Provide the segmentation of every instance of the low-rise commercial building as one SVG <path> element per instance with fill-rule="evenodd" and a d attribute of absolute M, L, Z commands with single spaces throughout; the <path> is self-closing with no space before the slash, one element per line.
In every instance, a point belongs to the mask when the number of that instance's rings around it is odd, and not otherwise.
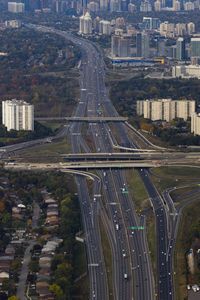
<path fill-rule="evenodd" d="M 162 120 L 169 122 L 174 119 L 179 118 L 186 120 L 195 112 L 195 101 L 193 100 L 183 100 L 161 99 L 152 99 L 148 100 L 149 99 L 141 101 L 137 101 L 137 114 L 153 121 Z"/>
<path fill-rule="evenodd" d="M 20 20 L 6 20 L 5 23 L 6 28 L 20 28 L 21 26 L 22 25 Z"/>
<path fill-rule="evenodd" d="M 177 65 L 172 67 L 172 76 L 174 77 L 191 78 L 196 78 L 200 79 L 200 65 Z"/>

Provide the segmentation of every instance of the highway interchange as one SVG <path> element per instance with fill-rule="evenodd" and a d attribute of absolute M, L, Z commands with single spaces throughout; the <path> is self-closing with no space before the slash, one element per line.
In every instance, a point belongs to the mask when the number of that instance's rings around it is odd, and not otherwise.
<path fill-rule="evenodd" d="M 98 171 L 102 182 L 102 187 L 103 199 L 106 205 L 107 214 L 110 221 L 110 227 L 105 230 L 112 232 L 112 239 L 109 233 L 113 262 L 113 284 L 114 298 L 119 300 L 124 299 L 155 299 L 154 281 L 148 248 L 146 240 L 145 232 L 141 230 L 130 230 L 131 226 L 137 228 L 142 222 L 140 217 L 136 214 L 132 200 L 129 194 L 122 193 L 122 191 L 127 185 L 123 171 L 119 170 L 110 170 L 106 172 Z M 92 44 L 85 40 L 74 37 L 69 34 L 52 29 L 49 30 L 70 40 L 81 47 L 82 51 L 81 72 L 81 97 L 73 116 L 78 117 L 86 116 L 91 117 L 102 115 L 106 117 L 117 117 L 118 115 L 107 95 L 107 91 L 104 81 L 104 62 L 101 55 Z M 79 195 L 81 204 L 85 202 L 83 216 L 85 212 L 87 219 L 92 219 L 90 225 L 84 222 L 86 235 L 91 239 L 87 244 L 87 249 L 89 254 L 93 252 L 96 261 L 92 263 L 96 271 L 90 272 L 91 288 L 91 297 L 98 299 L 107 299 L 108 295 L 108 289 L 105 278 L 106 272 L 102 252 L 96 253 L 91 249 L 91 245 L 96 249 L 101 250 L 101 239 L 95 240 L 95 236 L 99 235 L 98 226 L 92 226 L 92 222 L 98 222 L 94 213 L 99 208 L 94 208 L 95 204 L 98 205 L 96 200 L 89 198 L 86 181 L 77 177 L 77 184 L 79 188 Z M 111 130 L 107 124 L 103 123 L 90 123 L 88 128 L 93 138 L 93 142 L 97 152 L 112 152 L 113 148 L 109 138 Z M 81 135 L 82 123 L 72 122 L 69 129 L 69 133 L 73 152 L 78 153 L 85 151 L 87 147 Z M 129 140 L 125 127 L 123 123 L 116 123 L 115 127 L 119 137 L 121 146 L 135 148 L 135 145 Z M 158 293 L 162 293 L 162 289 L 158 288 Z M 91 261 L 87 262 L 91 267 Z M 98 288 L 101 281 L 101 289 Z M 93 210 L 90 209 L 93 203 Z"/>
<path fill-rule="evenodd" d="M 173 275 L 173 257 L 174 245 L 177 232 L 177 213 L 169 194 L 160 195 L 151 181 L 148 170 L 144 167 L 138 170 L 149 195 L 150 201 L 154 211 L 156 222 L 157 256 L 157 278 L 154 279 L 147 242 L 145 216 L 136 214 L 135 208 L 131 195 L 127 192 L 127 186 L 125 170 L 119 168 L 102 170 L 98 169 L 93 184 L 93 192 L 89 190 L 86 178 L 80 175 L 75 175 L 80 203 L 85 234 L 85 239 L 87 251 L 88 268 L 90 281 L 90 299 L 104 300 L 108 299 L 125 300 L 150 300 L 154 299 L 165 300 L 174 300 Z M 101 117 L 114 118 L 119 117 L 108 96 L 104 80 L 105 76 L 105 67 L 103 57 L 93 44 L 82 38 L 73 36 L 69 33 L 42 26 L 28 25 L 32 29 L 59 35 L 69 40 L 81 48 L 82 54 L 80 72 L 80 99 L 73 114 L 73 118 L 97 118 Z M 91 135 L 96 154 L 114 152 L 113 144 L 114 136 L 108 122 L 88 122 L 87 132 Z M 83 135 L 83 123 L 72 120 L 60 135 L 67 135 L 70 140 L 73 154 L 78 155 L 92 152 Z M 103 254 L 99 220 L 101 219 L 109 241 L 112 254 L 112 289 L 108 285 L 108 275 Z M 136 146 L 129 136 L 124 122 L 116 122 L 111 125 L 114 125 L 120 147 L 138 150 Z M 26 145 L 16 148 L 11 146 L 10 151 L 23 149 Z M 136 230 L 132 228 L 144 228 L 144 230 Z M 1 157 L 5 154 L 2 150 Z"/>

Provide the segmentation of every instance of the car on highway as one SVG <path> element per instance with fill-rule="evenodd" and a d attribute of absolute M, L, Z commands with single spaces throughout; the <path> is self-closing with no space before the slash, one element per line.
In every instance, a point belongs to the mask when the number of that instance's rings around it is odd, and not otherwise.
<path fill-rule="evenodd" d="M 188 291 L 189 289 L 190 291 L 191 287 L 188 283 L 187 288 Z"/>

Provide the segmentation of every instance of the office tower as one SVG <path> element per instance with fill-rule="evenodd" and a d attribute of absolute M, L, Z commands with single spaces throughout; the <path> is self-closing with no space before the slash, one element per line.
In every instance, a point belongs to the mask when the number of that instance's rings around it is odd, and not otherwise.
<path fill-rule="evenodd" d="M 115 56 L 122 57 L 129 57 L 130 55 L 130 38 L 128 37 L 118 35 L 113 35 L 111 39 L 111 55 L 115 57 Z"/>
<path fill-rule="evenodd" d="M 152 7 L 150 2 L 147 0 L 143 1 L 142 0 L 140 7 L 140 11 L 143 12 L 151 12 L 152 11 Z"/>
<path fill-rule="evenodd" d="M 162 99 L 151 99 L 149 100 L 137 101 L 137 114 L 141 116 L 142 114 L 145 118 L 153 120 L 151 121 L 164 120 L 168 122 L 169 122 L 174 119 L 179 118 L 186 120 L 195 112 L 195 101 L 193 100 L 182 100 Z"/>
<path fill-rule="evenodd" d="M 191 57 L 191 65 L 198 65 L 200 69 L 200 57 Z M 199 73 L 199 75 L 200 75 L 200 74 Z"/>
<path fill-rule="evenodd" d="M 190 35 L 194 33 L 195 33 L 195 24 L 192 22 L 191 22 L 187 24 L 187 33 Z"/>
<path fill-rule="evenodd" d="M 128 6 L 128 11 L 131 13 L 135 12 L 137 9 L 136 5 L 132 3 L 129 3 Z"/>
<path fill-rule="evenodd" d="M 28 130 L 33 131 L 34 129 L 34 106 L 22 100 L 18 100 L 15 99 L 11 100 L 2 101 L 2 120 L 3 126 L 4 124 L 8 131 L 12 130 Z"/>
<path fill-rule="evenodd" d="M 8 2 L 8 11 L 14 13 L 23 13 L 25 9 L 24 3 L 10 2 Z"/>
<path fill-rule="evenodd" d="M 87 6 L 90 12 L 94 12 L 95 13 L 99 11 L 99 4 L 97 2 L 91 1 L 93 2 L 89 2 Z"/>
<path fill-rule="evenodd" d="M 119 28 L 115 28 L 114 33 L 115 35 L 122 36 L 124 31 L 122 30 L 124 29 Z"/>
<path fill-rule="evenodd" d="M 109 5 L 109 1 L 107 0 L 100 0 L 99 5 L 100 3 L 100 10 L 103 11 L 108 11 Z"/>
<path fill-rule="evenodd" d="M 180 37 L 177 39 L 176 46 L 176 59 L 179 60 L 185 60 L 186 58 L 185 40 L 184 38 Z"/>
<path fill-rule="evenodd" d="M 173 1 L 173 10 L 176 11 L 180 11 L 181 10 L 181 6 L 180 1 Z"/>
<path fill-rule="evenodd" d="M 24 3 L 24 7 L 25 11 L 30 11 L 31 9 L 30 0 L 23 0 L 22 2 Z"/>
<path fill-rule="evenodd" d="M 125 21 L 123 17 L 118 17 L 120 18 L 116 18 L 115 22 L 116 28 L 121 28 L 125 26 Z"/>
<path fill-rule="evenodd" d="M 141 23 L 145 26 L 143 26 L 145 30 L 151 30 L 158 29 L 160 25 L 160 20 L 157 18 L 147 17 L 143 17 L 143 22 Z"/>
<path fill-rule="evenodd" d="M 188 11 L 192 11 L 196 8 L 195 7 L 194 3 L 189 1 L 189 2 L 184 3 L 184 10 Z"/>
<path fill-rule="evenodd" d="M 121 11 L 128 11 L 128 4 L 127 0 L 121 0 Z"/>
<path fill-rule="evenodd" d="M 187 30 L 186 25 L 186 23 L 177 23 L 175 28 L 176 34 L 176 36 L 182 36 L 186 35 Z"/>
<path fill-rule="evenodd" d="M 159 32 L 160 30 L 160 35 L 167 37 L 174 37 L 175 35 L 175 25 L 174 23 L 170 23 L 167 21 L 166 21 L 160 24 Z"/>
<path fill-rule="evenodd" d="M 86 35 L 88 35 L 92 33 L 92 20 L 90 15 L 89 12 L 86 12 L 86 14 L 80 17 L 79 20 L 79 33 Z"/>
<path fill-rule="evenodd" d="M 191 39 L 191 57 L 200 57 L 200 37 L 194 37 L 192 38 Z"/>
<path fill-rule="evenodd" d="M 157 55 L 160 56 L 166 56 L 166 40 L 161 38 L 158 38 L 157 43 Z"/>
<path fill-rule="evenodd" d="M 149 48 L 149 37 L 148 33 L 144 32 L 140 33 L 137 33 L 136 38 L 136 49 L 137 57 L 141 57 L 148 58 L 150 53 Z"/>
<path fill-rule="evenodd" d="M 63 13 L 67 7 L 66 4 L 67 4 L 66 1 L 60 0 L 54 0 L 54 2 L 52 4 L 52 9 L 57 13 Z"/>
<path fill-rule="evenodd" d="M 120 1 L 118 0 L 110 0 L 110 12 L 115 12 L 120 11 Z"/>
<path fill-rule="evenodd" d="M 99 24 L 101 20 L 100 17 L 97 16 L 93 21 L 93 25 L 94 31 L 98 33 L 99 31 Z"/>
<path fill-rule="evenodd" d="M 118 56 L 118 44 L 119 36 L 115 35 L 112 35 L 111 40 L 111 54 L 113 57 Z"/>
<path fill-rule="evenodd" d="M 161 11 L 162 7 L 161 1 L 158 0 L 154 2 L 154 10 L 157 11 Z"/>
<path fill-rule="evenodd" d="M 111 33 L 111 23 L 109 21 L 105 20 L 101 20 L 99 23 L 99 33 L 105 35 L 110 35 Z"/>
<path fill-rule="evenodd" d="M 200 114 L 195 113 L 191 115 L 191 133 L 193 133 L 195 135 L 200 135 Z"/>
<path fill-rule="evenodd" d="M 196 0 L 192 3 L 194 3 L 194 8 L 196 9 L 200 9 L 200 0 Z"/>
<path fill-rule="evenodd" d="M 121 37 L 119 40 L 118 52 L 118 56 L 121 57 L 129 57 L 130 55 L 130 38 L 128 37 Z"/>

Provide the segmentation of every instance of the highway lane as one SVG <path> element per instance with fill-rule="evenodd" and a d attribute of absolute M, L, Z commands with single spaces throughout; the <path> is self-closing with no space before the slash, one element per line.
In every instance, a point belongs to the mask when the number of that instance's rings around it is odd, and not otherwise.
<path fill-rule="evenodd" d="M 108 292 L 107 279 L 105 266 L 103 254 L 101 244 L 100 233 L 98 221 L 98 213 L 97 202 L 93 200 L 89 197 L 88 187 L 85 178 L 76 177 L 78 189 L 78 193 L 82 209 L 82 215 L 85 232 L 86 239 L 88 267 L 89 272 L 90 284 L 90 299 L 109 299 Z M 80 153 L 85 144 L 82 138 L 80 140 L 82 123 L 72 123 L 69 130 L 71 141 L 72 148 L 75 153 Z M 85 82 L 83 77 L 87 71 L 86 65 L 83 65 L 83 69 L 81 75 L 81 100 L 78 104 L 73 116 L 84 116 L 89 98 L 85 90 L 86 86 Z M 95 188 L 94 193 L 99 193 L 98 183 Z M 82 60 L 84 60 L 85 55 L 83 54 Z"/>
<path fill-rule="evenodd" d="M 144 243 L 141 243 L 141 237 L 137 237 L 137 233 L 133 233 L 131 236 L 129 233 L 130 229 L 128 229 L 128 225 L 130 227 L 134 225 L 136 216 L 132 217 L 129 224 L 127 224 L 127 214 L 132 215 L 132 211 L 130 207 L 133 200 L 128 199 L 126 207 L 123 203 L 124 200 L 122 196 L 121 190 L 117 189 L 120 187 L 118 180 L 119 176 L 121 175 L 119 171 L 115 171 L 117 172 L 117 177 L 112 176 L 114 172 L 106 172 L 106 181 L 105 179 L 105 175 L 102 179 L 105 185 L 105 190 L 111 190 L 112 196 L 107 198 L 109 204 L 109 198 L 112 203 L 114 198 L 117 205 L 113 209 L 114 205 L 110 205 L 110 216 L 114 218 L 114 222 L 119 226 L 118 232 L 118 238 L 123 246 L 122 250 L 119 249 L 121 252 L 121 256 L 126 255 L 126 260 L 127 262 L 126 267 L 122 259 L 120 263 L 122 271 L 124 265 L 126 269 L 124 269 L 129 278 L 131 282 L 130 288 L 133 284 L 134 288 L 134 299 L 153 299 L 152 277 L 153 276 L 150 270 L 150 264 L 144 263 L 148 267 L 143 272 L 143 262 L 141 262 L 141 270 L 139 264 L 137 262 L 137 257 L 142 257 L 142 254 L 137 252 L 141 251 L 145 249 L 144 254 L 148 253 Z M 96 146 L 97 150 L 100 152 L 107 151 L 112 152 L 112 146 L 109 137 L 109 131 L 108 126 L 96 124 L 97 125 L 92 126 L 92 132 Z M 87 102 L 90 107 L 88 109 L 88 115 L 93 115 L 92 112 L 94 113 L 99 112 L 98 107 L 102 100 L 98 98 L 97 103 L 99 105 L 95 107 L 94 102 L 91 107 L 91 102 Z M 124 145 L 129 145 L 129 140 L 128 142 L 125 134 L 124 133 L 124 127 L 118 126 L 121 134 Z M 135 278 L 133 278 L 132 269 L 134 269 L 135 277 L 139 274 L 137 284 Z M 111 113 L 117 115 L 116 111 L 113 110 L 108 113 Z M 128 296 L 124 299 L 130 299 L 130 295 Z M 136 241 L 134 246 L 132 241 Z M 132 266 L 137 264 L 137 268 Z M 119 231 L 121 231 L 122 235 L 119 234 Z M 133 293 L 133 291 L 130 290 L 130 293 Z M 126 254 L 122 252 L 125 250 Z M 133 252 L 135 256 L 133 259 Z M 124 281 L 122 277 L 122 284 Z M 118 294 L 121 295 L 119 290 Z M 114 194 L 113 191 L 113 186 L 114 188 Z M 110 109 L 112 107 L 109 105 Z M 134 235 L 135 234 L 136 238 L 135 239 Z M 123 238 L 126 237 L 126 240 Z M 127 286 L 126 289 L 127 292 Z"/>
<path fill-rule="evenodd" d="M 149 261 L 150 261 L 148 247 L 146 242 L 145 237 L 144 231 L 139 230 L 140 224 L 140 216 L 136 215 L 132 199 L 129 193 L 127 183 L 126 185 L 125 175 L 123 171 L 116 170 L 116 171 L 112 173 L 115 178 L 117 194 L 121 196 L 121 204 L 125 227 L 130 238 L 131 257 L 132 263 L 133 277 L 136 282 L 135 299 L 138 299 L 139 296 L 145 299 L 153 299 L 154 295 L 154 287 L 152 270 Z M 140 286 L 143 291 L 143 294 L 137 292 Z M 136 229 L 130 229 L 134 227 Z M 137 268 L 133 267 L 137 265 Z M 145 230 L 145 223 L 144 228 Z"/>
<path fill-rule="evenodd" d="M 131 275 L 126 279 L 125 277 L 127 273 L 131 274 L 130 269 L 129 256 L 124 260 L 124 252 L 129 246 L 127 239 L 125 228 L 119 223 L 121 218 L 121 214 L 117 207 L 109 204 L 114 202 L 118 195 L 115 192 L 111 174 L 111 172 L 107 172 L 105 177 L 105 172 L 101 172 L 101 177 L 104 184 L 104 199 L 107 204 L 109 216 L 112 221 L 112 229 L 111 229 L 114 234 L 115 250 L 112 254 L 113 260 L 113 266 L 114 276 L 113 281 L 116 299 L 132 299 L 133 297 Z M 91 60 L 91 53 L 90 56 L 90 61 L 87 65 L 91 70 L 89 78 L 85 78 L 88 80 L 88 85 L 87 89 L 90 96 L 90 100 L 88 101 L 87 112 L 87 117 L 92 117 L 96 115 L 102 114 L 101 107 L 101 92 L 98 75 L 99 73 L 94 65 L 95 62 Z M 89 124 L 89 129 L 92 135 L 95 146 L 97 151 L 101 152 L 105 149 L 112 151 L 112 147 L 109 142 L 109 138 L 102 124 L 93 123 Z M 92 83 L 91 92 L 90 87 Z"/>
<path fill-rule="evenodd" d="M 82 214 L 82 218 L 85 230 L 85 239 L 87 250 L 87 255 L 88 267 L 90 282 L 90 299 L 101 299 L 101 296 L 108 300 L 107 279 L 104 261 L 102 258 L 103 256 L 101 246 L 100 236 L 98 233 L 99 229 L 97 219 L 94 215 L 94 212 L 98 210 L 97 203 L 91 201 L 88 191 L 86 180 L 81 176 L 76 176 L 76 180 L 78 189 L 78 195 L 80 195 L 80 203 Z"/>
<path fill-rule="evenodd" d="M 157 262 L 158 276 L 157 281 L 158 299 L 163 300 L 169 300 L 173 299 L 174 294 L 173 293 L 173 287 L 172 258 L 173 260 L 172 251 L 172 243 L 174 242 L 173 238 L 169 239 L 168 230 L 168 214 L 166 213 L 165 206 L 162 199 L 157 190 L 153 184 L 150 178 L 147 170 L 141 168 L 140 175 L 149 194 L 150 199 L 154 210 L 156 222 L 156 227 L 157 249 Z"/>

